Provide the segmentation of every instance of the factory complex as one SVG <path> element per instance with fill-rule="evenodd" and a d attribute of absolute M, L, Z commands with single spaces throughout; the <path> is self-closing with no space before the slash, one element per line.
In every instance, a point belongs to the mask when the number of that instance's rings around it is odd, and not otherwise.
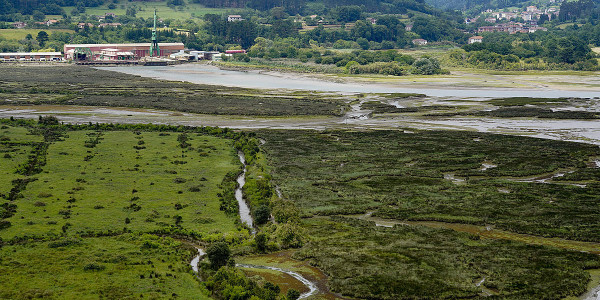
<path fill-rule="evenodd" d="M 124 44 L 64 44 L 64 56 L 66 60 L 81 61 L 126 61 L 139 60 L 146 57 L 150 57 L 152 43 L 126 43 Z M 171 54 L 178 53 L 184 50 L 185 48 L 183 43 L 158 43 L 158 49 L 156 57 L 169 57 Z"/>

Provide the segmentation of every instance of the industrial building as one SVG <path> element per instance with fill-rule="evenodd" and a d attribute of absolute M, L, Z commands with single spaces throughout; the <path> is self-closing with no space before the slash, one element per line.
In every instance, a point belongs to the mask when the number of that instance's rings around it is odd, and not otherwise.
<path fill-rule="evenodd" d="M 123 44 L 64 44 L 64 51 L 65 59 L 74 60 L 104 60 L 108 57 L 107 53 L 119 53 L 123 54 L 127 53 L 127 55 L 121 55 L 121 57 L 128 57 L 128 59 L 138 59 L 150 56 L 151 47 L 151 43 L 127 43 Z M 185 48 L 183 43 L 158 43 L 159 49 L 160 49 L 158 57 L 167 57 L 172 54 L 180 52 Z M 131 52 L 132 56 L 129 55 Z"/>
<path fill-rule="evenodd" d="M 0 53 L 0 61 L 58 61 L 62 60 L 62 56 L 61 52 L 19 52 L 17 53 Z"/>

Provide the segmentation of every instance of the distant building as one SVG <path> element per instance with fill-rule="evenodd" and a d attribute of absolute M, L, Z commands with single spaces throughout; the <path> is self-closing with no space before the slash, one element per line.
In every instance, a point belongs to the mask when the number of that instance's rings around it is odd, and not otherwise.
<path fill-rule="evenodd" d="M 194 60 L 213 60 L 213 57 L 218 54 L 220 54 L 219 52 L 213 51 L 190 51 L 190 56 L 191 54 L 194 58 Z"/>
<path fill-rule="evenodd" d="M 413 25 L 413 23 L 409 23 L 405 25 L 405 31 L 412 31 Z"/>
<path fill-rule="evenodd" d="M 115 27 L 122 26 L 122 24 L 120 23 L 102 23 L 97 26 L 99 27 Z"/>
<path fill-rule="evenodd" d="M 533 20 L 533 17 L 534 15 L 530 13 L 524 13 L 520 16 L 522 17 L 524 21 L 529 21 Z"/>
<path fill-rule="evenodd" d="M 371 17 L 367 18 L 366 17 L 366 21 L 372 23 L 370 24 L 375 25 L 377 21 L 377 19 L 373 18 L 369 18 Z"/>
<path fill-rule="evenodd" d="M 547 28 L 538 26 L 533 26 L 528 28 L 528 33 L 533 33 L 537 31 L 547 31 Z"/>
<path fill-rule="evenodd" d="M 111 61 L 121 61 L 134 60 L 135 58 L 133 52 L 129 51 L 123 51 L 120 49 L 112 48 L 108 48 L 106 49 L 102 49 L 100 53 L 99 58 L 100 60 Z"/>
<path fill-rule="evenodd" d="M 530 26 L 519 23 L 508 23 L 504 24 L 500 24 L 493 26 L 483 26 L 478 28 L 478 33 L 491 32 L 507 32 L 510 34 L 519 33 L 517 32 L 526 33 L 530 33 L 534 32 L 538 30 L 547 31 L 547 28 L 542 27 L 538 27 L 537 25 Z"/>
<path fill-rule="evenodd" d="M 244 54 L 247 52 L 244 50 L 226 50 L 225 53 L 228 54 Z"/>
<path fill-rule="evenodd" d="M 47 20 L 46 23 L 47 26 L 55 25 L 55 24 L 59 23 L 59 21 L 54 19 L 50 19 L 52 20 Z"/>
<path fill-rule="evenodd" d="M 81 22 L 83 23 L 78 23 L 78 28 L 80 29 L 84 29 L 86 26 L 90 28 L 95 26 L 91 23 L 85 23 Z"/>
<path fill-rule="evenodd" d="M 27 25 L 26 23 L 22 22 L 15 22 L 12 24 L 14 28 L 21 29 L 26 27 Z"/>
<path fill-rule="evenodd" d="M 241 21 L 243 20 L 241 16 L 242 15 L 229 15 L 228 18 L 228 22 Z"/>
<path fill-rule="evenodd" d="M 472 36 L 474 37 L 470 37 L 468 41 L 469 44 L 477 43 L 481 43 L 483 39 L 483 37 L 481 36 Z"/>
<path fill-rule="evenodd" d="M 486 18 L 485 21 L 489 23 L 496 23 L 497 19 L 492 17 L 493 18 Z"/>
<path fill-rule="evenodd" d="M 103 50 L 110 49 L 116 49 L 120 52 L 132 52 L 134 59 L 141 59 L 139 58 L 150 56 L 150 43 L 128 43 L 124 44 L 65 44 L 64 49 L 65 59 L 74 59 L 74 54 L 77 48 L 89 50 L 92 56 L 91 60 L 99 60 L 102 56 Z M 182 43 L 158 43 L 160 51 L 159 56 L 161 57 L 165 57 L 185 49 L 184 44 Z"/>
<path fill-rule="evenodd" d="M 535 6 L 528 6 L 526 9 L 527 12 L 534 12 L 538 11 L 538 8 Z"/>
<path fill-rule="evenodd" d="M 17 53 L 0 53 L 0 60 L 7 61 L 53 61 L 62 60 L 62 52 L 19 52 Z"/>
<path fill-rule="evenodd" d="M 414 45 L 425 45 L 429 42 L 427 40 L 423 39 L 413 39 L 412 42 Z"/>

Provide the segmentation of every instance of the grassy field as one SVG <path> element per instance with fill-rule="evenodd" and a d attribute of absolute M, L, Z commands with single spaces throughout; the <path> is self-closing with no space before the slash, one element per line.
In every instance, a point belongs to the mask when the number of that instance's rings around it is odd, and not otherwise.
<path fill-rule="evenodd" d="M 210 129 L 213 135 L 182 131 L 183 127 L 162 128 L 137 126 L 138 129 L 118 130 L 75 128 L 60 125 L 43 126 L 28 122 L 3 120 L 0 132 L 0 179 L 2 190 L 0 205 L 0 282 L 4 282 L 0 294 L 1 299 L 29 299 L 33 298 L 62 299 L 128 299 L 151 298 L 209 299 L 188 264 L 196 249 L 170 237 L 206 241 L 248 236 L 239 226 L 235 215 L 226 215 L 220 208 L 221 183 L 226 174 L 240 169 L 232 139 L 216 136 L 224 130 Z"/>
<path fill-rule="evenodd" d="M 259 90 L 203 85 L 179 82 L 162 81 L 114 72 L 94 69 L 85 66 L 0 66 L 0 104 L 23 105 L 38 104 L 55 104 L 153 108 L 207 114 L 235 115 L 284 116 L 311 115 L 341 115 L 346 107 L 344 101 L 335 96 L 327 96 L 317 93 L 304 92 L 292 94 L 274 91 L 269 93 Z M 48 76 L 48 72 L 62 75 L 60 76 Z"/>
<path fill-rule="evenodd" d="M 73 30 L 65 29 L 0 29 L 0 39 L 13 40 L 20 40 L 24 39 L 29 33 L 35 39 L 37 35 L 40 31 L 45 31 L 50 35 L 55 32 L 66 32 L 73 33 Z"/>
<path fill-rule="evenodd" d="M 0 162 L 3 166 L 0 170 L 0 195 L 4 195 L 8 194 L 11 188 L 11 182 L 16 179 L 24 177 L 14 172 L 16 169 L 27 161 L 29 153 L 32 143 L 38 143 L 42 141 L 41 137 L 37 135 L 29 134 L 29 131 L 23 127 L 17 127 L 2 125 L 0 128 Z"/>
<path fill-rule="evenodd" d="M 66 226 L 73 229 L 66 230 L 70 234 L 104 231 L 119 231 L 125 227 L 134 231 L 152 231 L 168 225 L 175 225 L 175 216 L 181 216 L 180 224 L 183 228 L 206 232 L 218 231 L 225 232 L 235 230 L 232 220 L 220 212 L 216 194 L 220 191 L 217 187 L 225 174 L 235 167 L 230 141 L 208 136 L 192 136 L 190 142 L 192 149 L 178 149 L 177 133 L 166 135 L 155 132 L 146 132 L 138 134 L 128 131 L 106 132 L 76 131 L 69 132 L 63 141 L 56 142 L 49 148 L 43 173 L 22 192 L 24 198 L 19 200 L 17 213 L 9 220 L 13 226 L 1 232 L 0 236 L 5 239 L 26 235 L 60 235 Z M 88 142 L 97 138 L 101 141 L 91 149 Z"/>
<path fill-rule="evenodd" d="M 55 299 L 210 299 L 189 269 L 190 251 L 179 242 L 169 238 L 161 238 L 149 235 L 125 234 L 117 237 L 106 237 L 64 240 L 51 242 L 29 243 L 0 247 L 0 280 L 2 284 L 0 291 L 0 299 L 30 299 L 34 298 Z"/>
<path fill-rule="evenodd" d="M 217 14 L 234 13 L 238 14 L 244 9 L 208 8 L 196 3 L 189 3 L 192 1 L 186 1 L 186 6 L 174 7 L 172 8 L 167 5 L 167 1 L 138 2 L 134 2 L 119 0 L 115 9 L 109 9 L 108 6 L 112 1 L 106 3 L 98 7 L 94 7 L 86 8 L 86 14 L 91 15 L 98 15 L 102 16 L 106 13 L 114 13 L 117 15 L 125 15 L 127 7 L 134 6 L 138 8 L 136 15 L 137 17 L 152 18 L 154 13 L 154 9 L 156 9 L 158 17 L 162 19 L 188 19 L 194 17 L 201 17 L 206 14 Z M 75 7 L 65 7 L 65 11 L 70 13 Z"/>

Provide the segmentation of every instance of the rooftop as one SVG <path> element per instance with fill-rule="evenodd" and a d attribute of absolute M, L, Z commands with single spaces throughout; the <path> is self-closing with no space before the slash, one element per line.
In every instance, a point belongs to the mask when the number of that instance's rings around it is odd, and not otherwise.
<path fill-rule="evenodd" d="M 40 55 L 44 55 L 46 56 L 51 55 L 55 55 L 62 56 L 62 53 L 60 52 L 19 52 L 15 53 L 0 53 L 0 56 L 23 56 Z"/>
<path fill-rule="evenodd" d="M 63 46 L 68 47 L 96 47 L 100 46 L 110 48 L 127 47 L 144 46 L 148 46 L 151 44 L 149 43 L 125 43 L 121 44 L 66 44 Z M 184 44 L 182 43 L 159 43 L 160 46 L 184 46 Z"/>

